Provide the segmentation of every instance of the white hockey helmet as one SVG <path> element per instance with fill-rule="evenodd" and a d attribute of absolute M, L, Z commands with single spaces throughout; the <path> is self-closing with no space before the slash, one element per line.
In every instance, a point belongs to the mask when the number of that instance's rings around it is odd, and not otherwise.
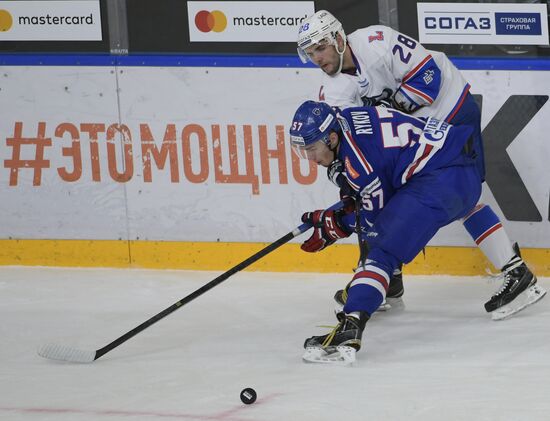
<path fill-rule="evenodd" d="M 300 26 L 297 43 L 298 47 L 297 49 L 299 56 L 303 63 L 307 63 L 309 58 L 305 50 L 313 44 L 318 44 L 324 41 L 335 46 L 337 52 L 342 57 L 346 47 L 346 36 L 341 23 L 329 12 L 325 10 L 320 10 L 315 13 L 304 20 Z M 337 34 L 340 34 L 344 42 L 344 47 L 342 51 L 339 51 L 337 41 Z"/>

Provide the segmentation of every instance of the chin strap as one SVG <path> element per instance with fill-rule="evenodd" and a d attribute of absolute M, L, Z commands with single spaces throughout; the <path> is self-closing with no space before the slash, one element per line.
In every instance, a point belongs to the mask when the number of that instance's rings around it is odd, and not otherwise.
<path fill-rule="evenodd" d="M 346 47 L 344 45 L 344 50 L 341 52 L 339 52 L 336 46 L 336 50 L 339 55 L 340 60 L 339 61 L 339 66 L 337 71 L 336 74 L 340 74 L 343 66 L 343 57 L 345 50 Z"/>
<path fill-rule="evenodd" d="M 347 45 L 347 41 L 345 37 L 341 35 L 343 39 L 344 43 L 344 46 L 342 51 L 340 52 L 338 49 L 338 43 L 336 38 L 334 39 L 334 43 L 335 49 L 338 54 L 340 59 L 339 62 L 339 66 L 337 72 L 335 73 L 336 75 L 340 73 L 342 69 L 343 65 L 343 56 L 345 52 Z"/>

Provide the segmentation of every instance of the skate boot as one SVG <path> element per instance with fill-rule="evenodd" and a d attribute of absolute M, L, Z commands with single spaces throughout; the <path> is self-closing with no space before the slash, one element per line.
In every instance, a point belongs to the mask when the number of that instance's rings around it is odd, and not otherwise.
<path fill-rule="evenodd" d="M 302 358 L 305 362 L 334 364 L 341 365 L 349 365 L 354 363 L 356 359 L 355 354 L 361 347 L 361 343 L 362 333 L 366 323 L 370 317 L 366 312 L 355 312 L 351 314 L 340 313 L 339 323 L 329 334 L 318 336 L 314 336 L 307 339 L 304 344 L 305 351 Z"/>
<path fill-rule="evenodd" d="M 391 278 L 386 297 L 377 310 L 378 311 L 387 311 L 393 308 L 404 308 L 404 303 L 402 297 L 404 293 L 402 269 L 402 265 L 399 265 L 399 267 L 395 269 Z M 351 282 L 343 289 L 335 292 L 334 299 L 336 303 L 335 312 L 338 316 L 338 313 L 343 311 L 343 308 L 347 300 L 348 292 Z"/>
<path fill-rule="evenodd" d="M 546 293 L 544 289 L 537 284 L 537 278 L 530 270 L 522 259 L 519 248 L 516 242 L 513 247 L 516 254 L 502 269 L 504 280 L 499 290 L 485 304 L 486 311 L 491 313 L 493 320 L 502 320 L 509 317 L 525 308 L 543 298 Z"/>

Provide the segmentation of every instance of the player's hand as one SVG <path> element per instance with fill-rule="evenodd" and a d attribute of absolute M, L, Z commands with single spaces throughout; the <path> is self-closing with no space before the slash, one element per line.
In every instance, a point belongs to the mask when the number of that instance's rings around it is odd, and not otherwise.
<path fill-rule="evenodd" d="M 361 98 L 364 106 L 377 106 L 392 107 L 392 96 L 393 92 L 390 88 L 385 88 L 380 95 L 369 97 L 365 97 L 367 96 Z"/>
<path fill-rule="evenodd" d="M 340 201 L 342 202 L 342 211 L 345 215 L 356 211 L 356 196 L 355 192 L 349 184 L 345 178 L 340 189 L 339 193 L 340 197 Z"/>
<path fill-rule="evenodd" d="M 355 210 L 355 192 L 349 184 L 344 174 L 345 168 L 344 164 L 340 159 L 335 159 L 327 168 L 327 176 L 333 183 L 333 184 L 339 188 L 340 199 L 343 204 L 343 210 L 346 214 Z"/>
<path fill-rule="evenodd" d="M 343 173 L 345 170 L 344 163 L 340 159 L 336 159 L 331 162 L 327 168 L 327 177 L 335 186 L 340 188 L 342 183 L 348 181 L 345 181 L 345 176 Z"/>
<path fill-rule="evenodd" d="M 317 210 L 312 212 L 307 212 L 302 215 L 302 222 L 313 225 L 313 235 L 301 245 L 302 250 L 309 252 L 319 252 L 339 239 L 346 238 L 352 234 L 342 227 L 338 219 L 340 215 L 339 211 L 329 210 Z"/>

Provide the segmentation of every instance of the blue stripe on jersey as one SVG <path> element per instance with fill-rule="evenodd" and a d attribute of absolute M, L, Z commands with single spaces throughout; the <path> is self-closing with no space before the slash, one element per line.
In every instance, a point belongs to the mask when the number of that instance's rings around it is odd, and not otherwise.
<path fill-rule="evenodd" d="M 409 73 L 403 80 L 403 84 L 405 89 L 409 87 L 414 92 L 425 99 L 428 103 L 432 103 L 437 97 L 439 93 L 441 84 L 441 71 L 431 56 L 422 66 L 413 73 Z"/>

